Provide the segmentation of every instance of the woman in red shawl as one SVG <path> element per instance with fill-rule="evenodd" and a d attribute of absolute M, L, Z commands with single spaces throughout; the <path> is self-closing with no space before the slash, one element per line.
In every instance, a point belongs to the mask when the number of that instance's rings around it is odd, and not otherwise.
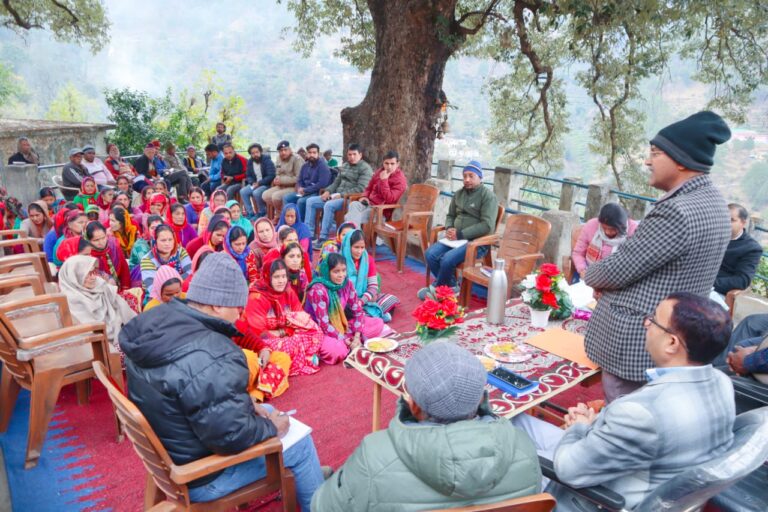
<path fill-rule="evenodd" d="M 119 292 L 129 289 L 131 285 L 130 271 L 125 257 L 123 253 L 115 239 L 109 235 L 105 227 L 99 221 L 93 221 L 88 224 L 84 232 L 84 237 L 92 245 L 91 256 L 97 258 L 99 269 L 105 276 L 112 279 L 117 287 Z"/>
<path fill-rule="evenodd" d="M 138 208 L 140 209 L 143 214 L 150 214 L 150 204 L 151 198 L 154 193 L 154 186 L 146 186 L 141 192 L 141 197 L 142 201 Z"/>
<path fill-rule="evenodd" d="M 264 350 L 286 352 L 291 358 L 290 375 L 309 375 L 318 371 L 319 359 L 318 353 L 323 336 L 318 326 L 305 311 L 292 289 L 288 284 L 287 269 L 285 263 L 279 259 L 267 259 L 264 263 L 261 280 L 251 287 L 251 291 L 244 313 L 236 323 L 239 330 L 245 334 L 239 342 L 242 347 L 260 353 Z"/>
<path fill-rule="evenodd" d="M 189 255 L 193 257 L 201 247 L 208 245 L 217 252 L 223 251 L 224 245 L 224 239 L 229 228 L 229 222 L 222 216 L 218 215 L 214 215 L 205 232 L 190 242 L 186 248 Z"/>
<path fill-rule="evenodd" d="M 105 227 L 109 227 L 109 218 L 112 204 L 114 200 L 115 192 L 113 188 L 104 188 L 98 195 L 96 199 L 96 205 L 99 209 L 99 220 Z"/>
<path fill-rule="evenodd" d="M 196 238 L 197 238 L 197 231 L 188 223 L 185 206 L 179 203 L 175 203 L 170 206 L 166 220 L 173 230 L 179 243 L 186 249 L 190 242 Z"/>

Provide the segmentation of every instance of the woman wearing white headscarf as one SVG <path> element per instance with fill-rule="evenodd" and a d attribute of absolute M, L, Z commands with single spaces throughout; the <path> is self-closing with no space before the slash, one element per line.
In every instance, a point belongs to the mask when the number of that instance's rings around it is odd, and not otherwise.
<path fill-rule="evenodd" d="M 62 292 L 66 295 L 73 318 L 80 323 L 105 322 L 107 337 L 116 347 L 119 333 L 123 325 L 136 316 L 134 312 L 123 298 L 118 295 L 117 287 L 110 284 L 100 277 L 96 258 L 89 256 L 77 255 L 66 259 L 59 272 L 59 285 Z"/>

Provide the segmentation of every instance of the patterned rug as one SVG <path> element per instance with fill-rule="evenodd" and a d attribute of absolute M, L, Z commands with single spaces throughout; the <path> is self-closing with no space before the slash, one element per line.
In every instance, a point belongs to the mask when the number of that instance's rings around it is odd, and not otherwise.
<path fill-rule="evenodd" d="M 138 511 L 142 507 L 145 476 L 143 468 L 129 441 L 116 442 L 111 405 L 104 389 L 95 383 L 90 403 L 78 407 L 73 387 L 65 388 L 57 404 L 55 416 L 45 442 L 39 465 L 31 470 L 23 470 L 29 410 L 29 395 L 25 391 L 20 394 L 8 432 L 0 436 L 0 441 L 4 454 L 14 512 Z M 322 463 L 338 468 L 371 429 L 372 399 L 372 383 L 358 371 L 337 365 L 324 367 L 317 375 L 291 378 L 290 387 L 285 394 L 275 400 L 274 405 L 282 410 L 298 409 L 297 417 L 313 428 L 313 436 Z M 408 258 L 403 274 L 396 271 L 392 253 L 382 247 L 377 254 L 377 263 L 385 290 L 398 296 L 403 304 L 394 313 L 391 325 L 397 332 L 413 331 L 415 322 L 410 313 L 418 303 L 416 292 L 424 282 L 424 267 L 422 263 Z M 579 387 L 560 396 L 559 401 L 569 404 L 593 398 L 594 388 L 588 393 Z M 382 417 L 385 425 L 394 414 L 395 396 L 385 391 L 383 395 Z M 272 511 L 280 509 L 279 503 L 271 502 L 253 509 Z M 484 306 L 484 302 L 473 296 L 470 309 Z"/>

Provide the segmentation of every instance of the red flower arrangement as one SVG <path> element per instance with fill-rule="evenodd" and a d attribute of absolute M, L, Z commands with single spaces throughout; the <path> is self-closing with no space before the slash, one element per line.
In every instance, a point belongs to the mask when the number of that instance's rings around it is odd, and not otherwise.
<path fill-rule="evenodd" d="M 433 292 L 428 293 L 424 301 L 413 311 L 412 315 L 417 321 L 416 333 L 423 342 L 427 343 L 437 338 L 449 335 L 455 332 L 463 321 L 465 314 L 464 308 L 458 305 L 458 300 L 452 288 L 445 286 L 437 286 Z"/>
<path fill-rule="evenodd" d="M 570 315 L 572 304 L 568 292 L 568 284 L 557 266 L 550 263 L 543 263 L 538 271 L 528 275 L 521 284 L 523 302 L 529 305 L 532 309 L 539 310 L 552 309 L 557 317 L 565 318 Z"/>

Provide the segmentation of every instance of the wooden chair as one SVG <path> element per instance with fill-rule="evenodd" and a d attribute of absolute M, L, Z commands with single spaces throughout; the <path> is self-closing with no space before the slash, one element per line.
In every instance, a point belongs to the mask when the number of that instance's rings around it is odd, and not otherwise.
<path fill-rule="evenodd" d="M 489 277 L 482 271 L 484 266 L 476 267 L 476 255 L 479 247 L 487 245 L 497 245 L 498 249 L 495 257 L 504 259 L 508 282 L 507 297 L 509 297 L 514 287 L 522 281 L 535 267 L 538 260 L 544 256 L 540 252 L 543 247 L 549 234 L 551 227 L 549 222 L 539 217 L 525 214 L 510 215 L 506 223 L 503 236 L 491 235 L 474 240 L 468 244 L 465 262 L 462 272 L 463 276 L 462 280 L 459 300 L 461 305 L 466 307 L 469 303 L 473 283 L 488 287 Z"/>
<path fill-rule="evenodd" d="M 34 274 L 39 275 L 44 283 L 53 283 L 54 279 L 44 252 L 31 252 L 0 257 L 0 275 L 8 274 L 12 275 L 27 274 Z"/>
<path fill-rule="evenodd" d="M 234 455 L 212 455 L 184 465 L 176 465 L 171 459 L 166 450 L 141 412 L 124 394 L 107 373 L 106 369 L 101 362 L 95 361 L 93 367 L 98 379 L 105 387 L 129 438 L 148 473 L 145 500 L 145 510 L 155 510 L 165 494 L 165 502 L 172 505 L 157 510 L 212 511 L 225 511 L 277 491 L 281 491 L 284 511 L 296 510 L 294 479 L 292 473 L 283 466 L 282 445 L 278 438 L 271 438 Z M 194 480 L 207 476 L 226 468 L 261 456 L 265 457 L 267 473 L 266 477 L 212 502 L 198 503 L 190 502 L 187 484 Z"/>
<path fill-rule="evenodd" d="M 504 217 L 505 211 L 504 207 L 498 204 L 496 221 L 493 233 L 497 233 L 500 225 Z M 437 226 L 430 231 L 430 246 L 435 243 L 437 243 L 437 234 L 446 230 L 446 226 Z M 425 280 L 427 288 L 431 283 L 431 278 L 429 265 L 425 257 L 425 263 L 426 267 L 425 272 Z M 487 266 L 492 266 L 491 254 L 490 251 L 484 256 L 483 263 Z M 457 268 L 456 273 L 456 277 L 458 278 L 461 268 Z"/>
<path fill-rule="evenodd" d="M 566 282 L 571 283 L 575 269 L 572 260 L 570 252 L 567 256 L 563 256 L 562 265 L 562 271 L 566 279 Z M 583 224 L 580 224 L 573 227 L 571 234 L 571 253 L 572 253 L 583 229 Z"/>
<path fill-rule="evenodd" d="M 0 384 L 0 433 L 7 430 L 20 388 L 30 389 L 31 397 L 28 438 L 25 462 L 25 468 L 29 469 L 37 465 L 46 433 L 61 389 L 65 385 L 74 383 L 77 389 L 78 403 L 82 404 L 88 401 L 89 387 L 88 380 L 95 375 L 92 368 L 92 362 L 99 361 L 109 365 L 109 353 L 104 324 L 88 324 L 72 325 L 68 304 L 64 295 L 42 295 L 0 305 L 0 359 L 4 364 Z M 122 370 L 111 366 L 111 372 L 116 381 L 122 383 Z"/>
<path fill-rule="evenodd" d="M 416 235 L 419 240 L 419 244 L 426 262 L 425 254 L 429 244 L 429 235 L 431 231 L 433 212 L 440 190 L 430 185 L 422 184 L 413 184 L 408 191 L 405 205 L 397 204 L 371 206 L 369 237 L 375 241 L 375 237 L 379 236 L 385 240 L 396 255 L 398 272 L 402 273 L 409 235 Z M 386 221 L 384 211 L 402 209 L 402 219 Z M 376 254 L 376 244 L 372 242 L 371 247 L 374 259 Z"/>
<path fill-rule="evenodd" d="M 432 512 L 534 512 L 551 512 L 554 508 L 556 504 L 554 497 L 547 493 L 538 494 L 511 499 L 491 504 L 477 505 L 455 508 L 433 510 Z"/>

